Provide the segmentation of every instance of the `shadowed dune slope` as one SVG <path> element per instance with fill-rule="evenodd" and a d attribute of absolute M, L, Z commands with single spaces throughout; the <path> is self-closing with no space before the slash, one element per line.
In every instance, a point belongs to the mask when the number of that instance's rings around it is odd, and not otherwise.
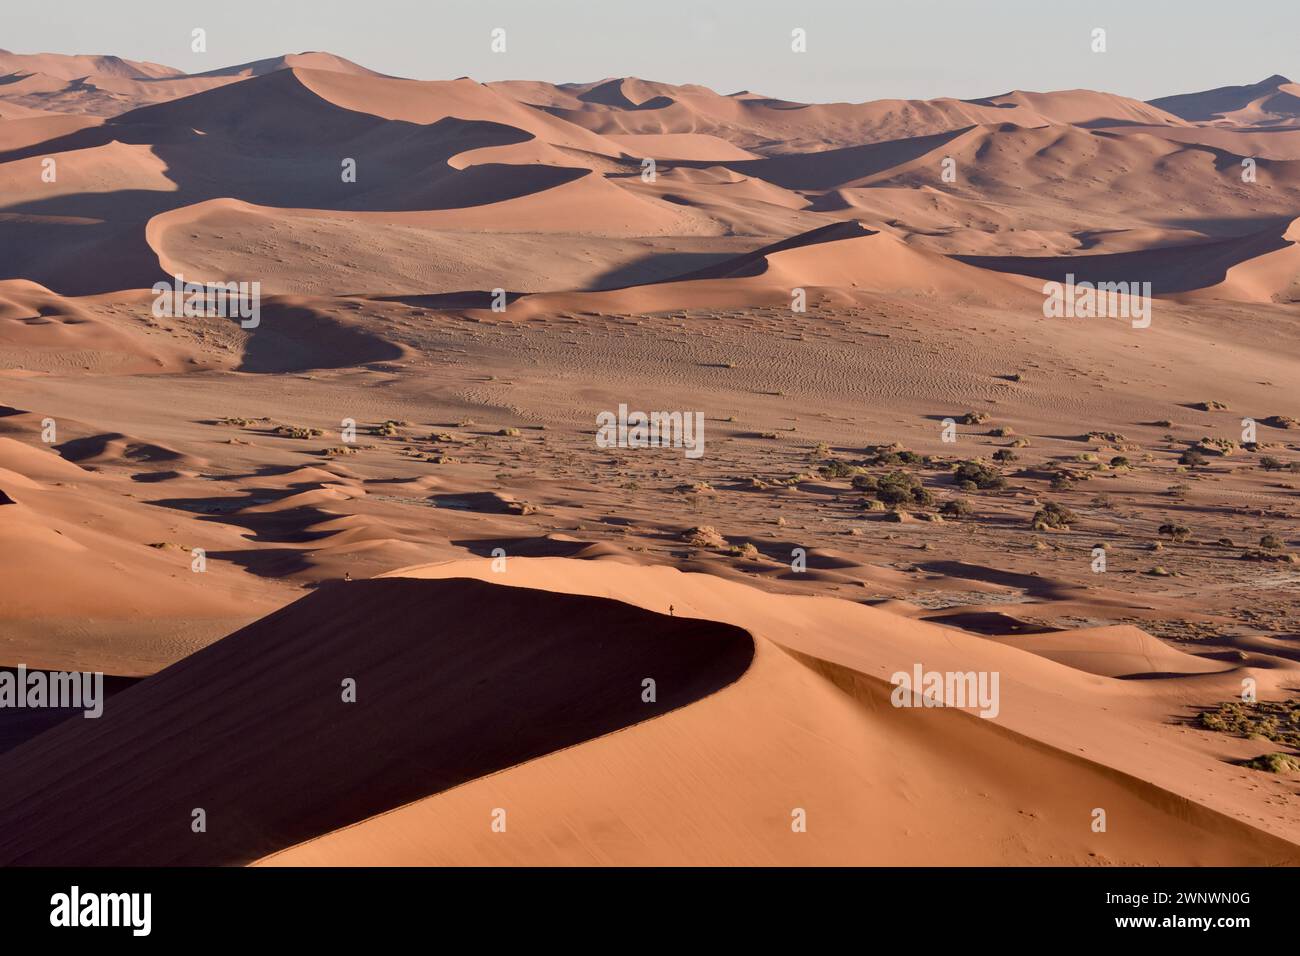
<path fill-rule="evenodd" d="M 956 256 L 956 260 L 998 272 L 1019 274 L 1063 283 L 1072 274 L 1076 282 L 1149 281 L 1155 295 L 1197 292 L 1200 297 L 1214 297 L 1244 301 L 1288 301 L 1295 296 L 1294 286 L 1300 271 L 1300 218 L 1243 237 L 1111 254 L 1052 257 Z"/>
<path fill-rule="evenodd" d="M 1152 100 L 1148 104 L 1187 120 L 1195 122 L 1269 127 L 1283 125 L 1293 125 L 1300 120 L 1300 86 L 1282 75 L 1274 75 L 1254 84 L 1222 87 L 1210 90 L 1170 96 Z"/>
<path fill-rule="evenodd" d="M 752 660 L 753 640 L 736 626 L 668 617 L 605 599 L 508 588 L 467 580 L 386 579 L 330 585 L 124 691 L 99 720 L 72 719 L 0 759 L 0 863 L 66 865 L 237 864 L 484 775 L 679 708 L 736 681 Z M 642 702 L 642 680 L 651 675 L 658 683 L 657 703 Z M 191 813 L 198 806 L 207 812 L 207 833 L 191 832 Z M 343 703 L 341 687 L 347 677 L 356 680 L 356 703 Z"/>

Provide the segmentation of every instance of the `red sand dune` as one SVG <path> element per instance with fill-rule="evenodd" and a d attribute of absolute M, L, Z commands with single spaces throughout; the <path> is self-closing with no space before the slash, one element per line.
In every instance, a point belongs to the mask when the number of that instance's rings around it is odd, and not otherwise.
<path fill-rule="evenodd" d="M 438 791 L 677 709 L 736 680 L 753 656 L 752 640 L 738 628 L 682 618 L 667 618 L 606 600 L 505 589 L 471 581 L 433 582 L 395 580 L 335 584 L 131 687 L 97 721 L 72 720 L 0 758 L 0 805 L 8 822 L 0 840 L 0 862 L 14 864 L 68 865 L 237 864 Z M 207 833 L 191 833 L 191 811 L 198 806 L 207 811 Z M 657 702 L 642 702 L 642 679 L 657 680 Z M 355 680 L 356 703 L 343 703 L 343 681 Z"/>
<path fill-rule="evenodd" d="M 734 685 L 673 714 L 395 810 L 271 857 L 270 864 L 376 863 L 405 864 L 835 863 L 922 864 L 937 862 L 1057 863 L 1296 862 L 1294 846 L 1197 804 L 1215 802 L 1196 782 L 1210 759 L 1168 744 L 1158 757 L 1130 738 L 1156 714 L 1142 702 L 1151 689 L 1107 680 L 977 638 L 840 600 L 764 595 L 740 584 L 665 569 L 548 559 L 513 559 L 505 578 L 520 584 L 614 597 L 657 609 L 673 603 L 678 616 L 720 617 L 745 627 L 758 641 L 754 663 Z M 995 721 L 945 709 L 901 709 L 889 705 L 888 674 L 919 659 L 928 667 L 993 667 L 1002 673 L 1004 713 Z M 497 578 L 483 562 L 401 570 L 399 575 Z M 1107 807 L 1113 825 L 1104 836 L 1081 824 L 1095 804 Z M 508 807 L 512 826 L 505 835 L 490 831 L 490 809 Z M 808 811 L 808 832 L 792 834 L 789 815 L 796 806 Z"/>
<path fill-rule="evenodd" d="M 1255 84 L 1223 87 L 1211 90 L 1170 96 L 1152 100 L 1151 104 L 1191 122 L 1230 126 L 1256 126 L 1260 127 L 1293 126 L 1300 122 L 1300 86 L 1281 75 L 1273 75 Z"/>

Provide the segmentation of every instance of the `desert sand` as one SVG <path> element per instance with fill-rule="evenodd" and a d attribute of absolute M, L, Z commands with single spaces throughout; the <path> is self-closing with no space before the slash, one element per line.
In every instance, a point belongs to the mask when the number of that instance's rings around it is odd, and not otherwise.
<path fill-rule="evenodd" d="M 1014 91 L 982 98 L 807 104 L 623 76 L 573 84 L 400 79 L 322 51 L 286 55 L 197 74 L 117 57 L 0 53 L 0 669 L 101 671 L 113 679 L 103 718 L 30 721 L 0 709 L 0 863 L 83 865 L 1297 865 L 1300 855 L 1300 87 L 1284 77 L 1144 102 L 1100 90 Z M 622 406 L 702 415 L 703 450 L 601 446 L 597 418 Z M 1046 316 L 1044 286 L 1068 281 L 1150 283 L 1149 319 Z M 998 708 L 899 706 L 894 677 L 914 669 L 999 676 Z M 160 314 L 152 287 L 179 275 L 194 283 L 259 283 L 259 316 Z M 1240 707 L 1245 687 L 1291 716 L 1231 724 L 1204 716 Z"/>

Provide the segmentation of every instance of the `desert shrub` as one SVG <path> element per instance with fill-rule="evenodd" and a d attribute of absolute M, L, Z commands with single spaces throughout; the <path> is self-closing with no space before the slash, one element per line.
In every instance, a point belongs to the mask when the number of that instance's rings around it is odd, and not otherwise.
<path fill-rule="evenodd" d="M 851 480 L 852 487 L 856 490 L 865 491 L 875 491 L 878 483 L 876 476 L 864 473 L 854 474 Z"/>
<path fill-rule="evenodd" d="M 1049 529 L 1066 530 L 1077 520 L 1077 516 L 1067 508 L 1055 502 L 1048 501 L 1035 514 L 1032 519 L 1032 527 L 1036 530 L 1045 530 Z"/>
<path fill-rule="evenodd" d="M 954 469 L 954 481 L 960 486 L 965 487 L 968 482 L 980 490 L 998 489 L 1005 486 L 1005 480 L 997 469 L 984 462 L 977 460 L 967 460 L 957 464 Z"/>
<path fill-rule="evenodd" d="M 755 545 L 750 542 L 746 542 L 740 545 L 733 545 L 728 550 L 728 554 L 732 556 L 748 560 L 756 560 L 759 556 L 759 552 Z"/>
<path fill-rule="evenodd" d="M 323 430 L 314 428 L 290 425 L 278 425 L 275 430 L 275 434 L 285 437 L 297 439 L 306 439 L 324 436 Z"/>
<path fill-rule="evenodd" d="M 849 478 L 857 474 L 860 469 L 837 458 L 820 465 L 819 474 L 825 479 L 838 479 Z"/>
<path fill-rule="evenodd" d="M 893 447 L 880 447 L 869 449 L 870 453 L 866 464 L 879 467 L 897 467 L 907 465 L 920 465 L 928 463 L 927 458 L 909 450 Z"/>
<path fill-rule="evenodd" d="M 1242 766 L 1252 769 L 1278 774 L 1300 773 L 1300 757 L 1278 752 L 1263 755 L 1244 762 Z"/>
<path fill-rule="evenodd" d="M 878 500 L 889 507 L 899 507 L 907 505 L 927 506 L 933 503 L 933 496 L 914 475 L 901 470 L 892 472 L 878 479 L 876 494 Z"/>
<path fill-rule="evenodd" d="M 1203 712 L 1196 717 L 1196 722 L 1205 729 L 1247 737 L 1260 737 L 1293 747 L 1300 747 L 1300 700 L 1293 699 L 1281 701 L 1269 701 L 1261 700 L 1251 703 L 1233 700 L 1220 703 L 1215 710 Z"/>
<path fill-rule="evenodd" d="M 1179 463 L 1188 467 L 1196 467 L 1203 466 L 1207 460 L 1203 452 L 1196 448 L 1189 448 L 1180 454 Z"/>
<path fill-rule="evenodd" d="M 1261 562 L 1295 564 L 1300 563 L 1300 557 L 1292 553 L 1284 551 L 1275 551 L 1255 548 L 1244 550 L 1241 555 L 1241 560 Z"/>
<path fill-rule="evenodd" d="M 685 530 L 682 534 L 682 539 L 693 546 L 707 548 L 719 548 L 725 545 L 725 540 L 719 532 L 711 526 L 699 526 Z"/>
<path fill-rule="evenodd" d="M 1232 455 L 1237 449 L 1237 443 L 1229 439 L 1206 436 L 1202 438 L 1195 447 L 1204 454 L 1210 454 L 1224 457 Z"/>
<path fill-rule="evenodd" d="M 960 518 L 969 516 L 972 512 L 972 508 L 966 500 L 961 498 L 952 498 L 944 501 L 940 509 L 941 513 L 947 517 Z"/>
<path fill-rule="evenodd" d="M 1009 448 L 1000 448 L 993 453 L 992 457 L 995 461 L 1002 462 L 1015 462 L 1019 457 L 1014 451 Z"/>
<path fill-rule="evenodd" d="M 1280 551 L 1284 549 L 1284 542 L 1277 536 L 1271 533 L 1263 535 L 1259 542 L 1259 547 L 1264 550 L 1271 551 Z"/>

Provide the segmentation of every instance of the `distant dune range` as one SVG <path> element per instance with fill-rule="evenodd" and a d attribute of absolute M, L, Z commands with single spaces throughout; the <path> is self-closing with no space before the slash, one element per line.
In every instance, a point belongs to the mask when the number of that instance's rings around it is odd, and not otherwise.
<path fill-rule="evenodd" d="M 0 863 L 19 865 L 938 865 L 1296 865 L 1300 860 L 1296 775 L 1259 768 L 1294 747 L 1274 735 L 1218 730 L 1197 716 L 1239 698 L 1248 680 L 1268 702 L 1295 699 L 1300 671 L 1300 401 L 1300 89 L 1285 78 L 1143 102 L 1100 91 L 1013 92 L 981 98 L 807 104 L 625 77 L 573 84 L 398 79 L 323 52 L 293 54 L 194 74 L 119 57 L 0 54 L 0 666 L 104 671 L 114 689 L 101 720 L 0 718 Z M 594 416 L 621 407 L 701 413 L 705 453 L 596 445 Z M 1150 281 L 1154 321 L 1044 318 L 1043 284 Z M 894 706 L 889 678 L 913 668 L 1000 675 L 999 711 Z M 179 274 L 194 282 L 259 282 L 259 321 L 159 311 L 152 287 Z M 885 508 L 900 471 L 923 490 Z"/>
<path fill-rule="evenodd" d="M 1239 95 L 1219 91 L 1178 99 L 1179 114 L 1114 95 L 1089 92 L 1015 93 L 985 99 L 806 105 L 626 79 L 576 85 L 412 81 L 385 77 L 328 54 L 286 56 L 187 78 L 161 67 L 109 58 L 4 55 L 0 102 L 22 112 L 0 125 L 0 185 L 8 201 L 0 212 L 0 241 L 8 277 L 32 279 L 59 293 L 78 295 L 149 286 L 160 273 L 185 268 L 197 278 L 231 279 L 269 260 L 290 264 L 283 277 L 266 277 L 272 291 L 329 294 L 460 292 L 480 288 L 503 251 L 519 249 L 508 287 L 513 291 L 563 291 L 602 285 L 601 273 L 660 279 L 663 273 L 628 270 L 632 262 L 666 255 L 667 237 L 753 237 L 755 247 L 844 218 L 888 226 L 906 242 L 951 255 L 1092 255 L 1248 235 L 1300 209 L 1300 150 L 1283 145 L 1296 123 L 1289 83 L 1277 76 Z M 555 233 L 587 235 L 594 266 L 534 258 L 529 237 Z M 1222 119 L 1200 128 L 1201 112 L 1249 95 L 1270 104 L 1225 134 Z M 1257 160 L 1257 183 L 1242 183 L 1239 146 L 1279 146 Z M 125 90 L 112 112 L 102 111 L 102 91 L 113 83 Z M 57 183 L 42 182 L 39 163 L 49 156 L 59 162 Z M 357 182 L 342 182 L 343 159 L 357 162 Z M 657 160 L 655 182 L 642 181 L 642 159 Z M 369 257 L 363 273 L 348 262 L 359 245 Z M 54 100 L 26 89 L 42 76 Z M 339 263 L 331 282 L 311 264 Z M 955 161 L 955 182 L 943 181 L 943 160 Z M 1180 284 L 1199 281 L 1191 269 Z"/>

